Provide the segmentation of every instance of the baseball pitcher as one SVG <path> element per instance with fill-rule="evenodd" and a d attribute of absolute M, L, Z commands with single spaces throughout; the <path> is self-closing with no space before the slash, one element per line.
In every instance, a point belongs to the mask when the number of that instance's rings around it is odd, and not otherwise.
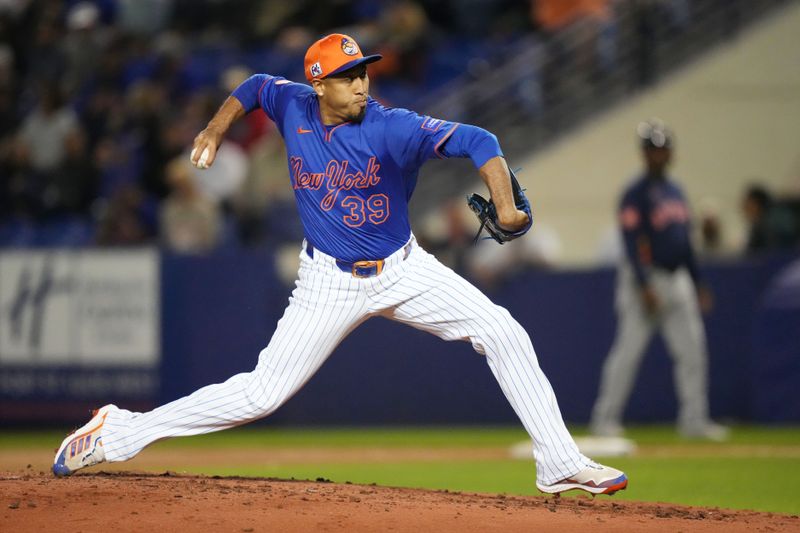
<path fill-rule="evenodd" d="M 109 405 L 100 408 L 88 424 L 66 438 L 55 456 L 53 471 L 59 477 L 104 461 L 123 461 L 134 457 L 148 445 L 163 438 L 207 433 L 233 427 L 270 415 L 306 383 L 347 334 L 370 317 L 383 316 L 437 335 L 441 339 L 468 341 L 485 360 L 533 441 L 533 454 L 537 463 L 537 488 L 553 494 L 572 489 L 610 494 L 627 486 L 627 478 L 621 471 L 594 463 L 579 452 L 563 421 L 551 386 L 539 366 L 529 336 L 510 314 L 419 246 L 409 227 L 408 206 L 421 165 L 430 158 L 470 157 L 488 187 L 491 201 L 470 200 L 488 231 L 501 242 L 523 235 L 533 221 L 528 201 L 512 179 L 495 136 L 485 130 L 382 105 L 370 98 L 367 65 L 382 58 L 378 55 L 364 56 L 354 39 L 344 34 L 331 34 L 310 45 L 303 62 L 308 85 L 266 74 L 253 75 L 234 91 L 194 142 L 191 161 L 201 169 L 211 166 L 224 135 L 233 122 L 255 109 L 262 109 L 277 126 L 286 143 L 289 175 L 304 230 L 298 277 L 288 305 L 267 347 L 261 351 L 256 368 L 145 413 L 136 413 Z"/>

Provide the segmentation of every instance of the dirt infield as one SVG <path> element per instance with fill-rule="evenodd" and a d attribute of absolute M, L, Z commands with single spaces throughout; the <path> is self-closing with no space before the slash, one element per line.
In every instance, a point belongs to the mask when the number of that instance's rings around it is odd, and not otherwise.
<path fill-rule="evenodd" d="M 371 485 L 337 484 L 325 481 L 292 481 L 256 478 L 194 476 L 190 475 L 107 472 L 77 475 L 58 480 L 48 473 L 28 471 L 0 473 L 0 530 L 17 532 L 38 531 L 92 532 L 155 531 L 159 533 L 185 531 L 277 532 L 310 531 L 340 532 L 365 531 L 428 531 L 461 533 L 495 531 L 578 531 L 615 532 L 800 531 L 800 518 L 786 515 L 618 501 L 610 497 L 557 499 L 552 497 L 517 497 L 382 487 Z"/>

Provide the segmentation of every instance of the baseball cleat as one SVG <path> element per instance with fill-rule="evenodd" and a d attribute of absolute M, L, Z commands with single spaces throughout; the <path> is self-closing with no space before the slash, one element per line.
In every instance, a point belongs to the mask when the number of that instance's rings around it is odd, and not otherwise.
<path fill-rule="evenodd" d="M 101 436 L 101 430 L 109 411 L 117 407 L 113 405 L 107 405 L 93 412 L 93 418 L 85 425 L 67 436 L 63 441 L 55 456 L 52 470 L 55 476 L 59 477 L 68 476 L 80 469 L 104 462 L 105 458 Z"/>
<path fill-rule="evenodd" d="M 602 494 L 613 495 L 614 493 L 627 487 L 628 481 L 626 476 L 622 471 L 596 463 L 591 464 L 573 476 L 550 485 L 544 485 L 537 482 L 536 485 L 539 490 L 545 493 L 552 494 L 557 494 L 574 489 L 583 490 L 592 494 Z"/>
<path fill-rule="evenodd" d="M 680 430 L 681 436 L 688 439 L 702 439 L 714 442 L 725 442 L 730 436 L 730 432 L 729 428 L 723 425 L 712 422 L 710 422 L 702 426 L 694 428 L 685 428 Z"/>

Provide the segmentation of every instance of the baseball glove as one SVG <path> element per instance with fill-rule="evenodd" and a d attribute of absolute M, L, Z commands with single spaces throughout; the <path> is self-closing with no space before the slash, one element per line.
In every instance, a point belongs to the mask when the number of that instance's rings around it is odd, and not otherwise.
<path fill-rule="evenodd" d="M 474 241 L 477 241 L 484 228 L 491 238 L 501 244 L 515 239 L 527 233 L 531 227 L 533 220 L 531 206 L 513 171 L 509 169 L 514 202 L 517 209 L 525 212 L 529 218 L 528 224 L 520 230 L 512 232 L 501 227 L 498 222 L 496 208 L 491 198 L 487 200 L 476 192 L 466 197 L 468 205 L 478 218 L 481 224 Z"/>

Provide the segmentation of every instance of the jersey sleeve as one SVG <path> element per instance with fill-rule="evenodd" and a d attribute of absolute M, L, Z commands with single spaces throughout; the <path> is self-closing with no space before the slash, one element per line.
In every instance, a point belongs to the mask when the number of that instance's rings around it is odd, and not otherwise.
<path fill-rule="evenodd" d="M 641 285 L 646 284 L 647 278 L 641 255 L 640 247 L 649 245 L 641 240 L 647 238 L 642 226 L 643 220 L 647 215 L 644 211 L 644 207 L 633 189 L 626 192 L 623 196 L 619 205 L 618 216 L 622 234 L 625 254 L 628 261 L 632 267 L 637 281 Z"/>
<path fill-rule="evenodd" d="M 476 168 L 482 167 L 488 160 L 503 154 L 496 136 L 488 131 L 478 127 L 466 124 L 460 124 L 450 137 L 445 140 L 439 151 L 447 157 L 469 157 Z"/>
<path fill-rule="evenodd" d="M 446 159 L 447 155 L 442 150 L 443 145 L 454 133 L 460 124 L 418 114 L 408 110 L 395 108 L 388 115 L 387 132 L 388 150 L 400 167 L 407 169 L 421 166 L 426 160 L 437 157 Z"/>
<path fill-rule="evenodd" d="M 270 119 L 278 124 L 283 120 L 284 112 L 289 101 L 300 92 L 309 90 L 308 86 L 292 82 L 282 77 L 265 74 L 256 74 L 247 79 L 233 91 L 232 96 L 237 98 L 247 113 L 261 106 Z"/>

